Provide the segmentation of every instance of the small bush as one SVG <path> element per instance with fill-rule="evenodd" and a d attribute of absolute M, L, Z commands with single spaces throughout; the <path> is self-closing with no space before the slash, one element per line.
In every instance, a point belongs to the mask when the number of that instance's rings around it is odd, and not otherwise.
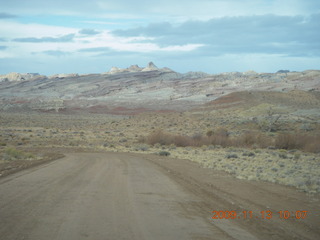
<path fill-rule="evenodd" d="M 29 159 L 34 158 L 34 155 L 30 153 L 25 153 L 14 148 L 12 148 L 10 147 L 5 150 L 3 154 L 3 159 L 7 161 L 20 160 L 25 159 Z"/>
<path fill-rule="evenodd" d="M 244 156 L 255 157 L 255 153 L 251 152 L 246 152 L 242 154 Z"/>
<path fill-rule="evenodd" d="M 294 155 L 294 159 L 296 160 L 300 159 L 301 155 L 302 154 L 296 153 Z"/>
<path fill-rule="evenodd" d="M 298 134 L 292 135 L 294 134 L 290 134 L 286 133 L 288 134 L 279 134 L 276 138 L 275 143 L 275 147 L 279 149 L 299 149 L 305 151 L 311 152 L 318 153 L 320 152 L 320 136 L 314 136 Z"/>
<path fill-rule="evenodd" d="M 154 145 L 155 148 L 160 148 L 161 146 L 161 144 L 157 143 L 155 144 Z"/>
<path fill-rule="evenodd" d="M 187 136 L 177 135 L 172 137 L 173 144 L 178 147 L 182 147 L 193 146 L 196 141 L 189 137 Z"/>
<path fill-rule="evenodd" d="M 247 132 L 239 136 L 231 137 L 230 138 L 229 133 L 225 128 L 221 128 L 215 131 L 208 131 L 205 136 L 198 134 L 191 137 L 184 135 L 175 135 L 158 130 L 140 140 L 141 143 L 146 143 L 157 147 L 174 145 L 177 147 L 186 147 L 190 146 L 194 147 L 211 146 L 231 147 L 231 146 L 252 148 L 287 149 L 297 149 L 310 152 L 319 153 L 320 151 L 320 136 L 312 136 L 297 134 L 296 135 L 290 134 L 280 134 L 275 137 L 253 131 L 251 132 Z"/>
<path fill-rule="evenodd" d="M 20 151 L 14 148 L 7 148 L 4 153 L 7 158 L 7 159 L 11 160 L 16 159 L 21 159 L 23 157 L 23 153 Z"/>
<path fill-rule="evenodd" d="M 243 134 L 234 139 L 234 145 L 240 147 L 248 147 L 255 148 L 259 147 L 262 148 L 266 148 L 271 145 L 273 144 L 272 138 L 258 132 L 250 131 L 251 132 L 246 132 Z"/>
<path fill-rule="evenodd" d="M 214 131 L 213 130 L 209 130 L 208 132 L 207 130 L 206 136 L 209 137 L 213 136 L 214 135 Z"/>
<path fill-rule="evenodd" d="M 161 156 L 169 156 L 170 154 L 170 152 L 164 151 L 160 151 L 158 154 Z"/>
<path fill-rule="evenodd" d="M 231 158 L 238 158 L 238 155 L 236 154 L 230 154 L 226 155 L 226 158 L 230 159 Z"/>
<path fill-rule="evenodd" d="M 161 130 L 157 130 L 149 135 L 145 140 L 148 144 L 153 145 L 157 144 L 157 143 L 161 145 L 169 145 L 173 143 L 173 136 L 167 133 L 165 133 Z"/>
<path fill-rule="evenodd" d="M 300 148 L 301 150 L 301 141 L 299 144 L 299 140 L 296 137 L 291 134 L 279 134 L 276 139 L 275 142 L 275 147 L 279 149 L 296 149 Z"/>
<path fill-rule="evenodd" d="M 279 157 L 283 159 L 287 159 L 288 158 L 286 153 L 279 153 Z"/>
<path fill-rule="evenodd" d="M 209 144 L 207 145 L 218 145 L 223 147 L 227 147 L 232 145 L 230 140 L 227 136 L 221 135 L 214 135 L 208 138 L 208 140 Z"/>
<path fill-rule="evenodd" d="M 251 152 L 247 155 L 250 157 L 255 157 L 255 153 Z"/>
<path fill-rule="evenodd" d="M 320 136 L 313 136 L 315 137 L 310 137 L 304 141 L 306 141 L 306 143 L 303 149 L 304 151 L 316 153 L 320 153 Z"/>
<path fill-rule="evenodd" d="M 135 148 L 135 151 L 145 151 L 149 150 L 149 146 L 145 144 L 140 145 L 136 146 L 135 146 L 134 150 Z"/>

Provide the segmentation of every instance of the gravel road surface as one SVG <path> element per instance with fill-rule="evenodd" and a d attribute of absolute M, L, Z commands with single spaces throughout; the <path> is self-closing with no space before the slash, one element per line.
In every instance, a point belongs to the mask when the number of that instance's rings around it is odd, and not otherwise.
<path fill-rule="evenodd" d="M 209 169 L 203 169 L 190 161 L 147 155 L 116 153 L 69 153 L 63 158 L 46 164 L 22 171 L 0 179 L 0 240 L 75 240 L 90 239 L 95 240 L 118 239 L 148 239 L 153 240 L 202 239 L 320 239 L 319 196 L 310 196 L 290 188 L 268 183 L 240 181 L 227 174 Z M 238 214 L 235 219 L 213 219 L 214 211 L 234 211 Z M 292 213 L 289 219 L 281 219 L 278 212 L 286 210 Z M 296 211 L 307 211 L 307 216 L 303 219 L 296 219 Z M 272 212 L 272 219 L 266 219 L 267 211 Z"/>

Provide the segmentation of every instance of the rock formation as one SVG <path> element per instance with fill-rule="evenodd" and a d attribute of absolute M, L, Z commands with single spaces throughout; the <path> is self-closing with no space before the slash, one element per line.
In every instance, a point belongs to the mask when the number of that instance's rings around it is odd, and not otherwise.
<path fill-rule="evenodd" d="M 121 68 L 116 67 L 112 67 L 109 72 L 106 73 L 108 74 L 115 74 L 129 72 L 142 72 L 155 71 L 172 72 L 173 72 L 171 69 L 167 68 L 159 69 L 153 62 L 149 62 L 147 66 L 144 68 L 142 68 L 137 65 L 132 65 L 128 68 L 121 69 Z"/>
<path fill-rule="evenodd" d="M 213 100 L 227 94 L 238 91 L 267 91 L 288 92 L 294 90 L 301 90 L 315 92 L 320 92 L 320 70 L 312 70 L 297 72 L 259 73 L 251 71 L 242 73 L 237 72 L 214 74 L 208 74 L 201 72 L 190 72 L 183 75 L 168 68 L 159 68 L 151 61 L 144 69 L 136 64 L 124 69 L 113 67 L 108 73 L 80 75 L 76 74 L 56 74 L 49 78 L 36 74 L 25 74 L 13 73 L 0 76 L 0 111 L 5 110 L 9 111 L 27 109 L 51 111 L 68 111 L 72 109 L 81 109 L 86 108 L 106 106 L 110 109 L 118 107 L 137 108 L 173 109 L 177 110 L 190 108 Z"/>
<path fill-rule="evenodd" d="M 8 81 L 9 82 L 20 81 L 24 81 L 31 80 L 39 78 L 45 78 L 45 76 L 43 76 L 37 73 L 17 73 L 13 72 L 5 75 L 0 75 L 0 82 L 4 82 Z"/>
<path fill-rule="evenodd" d="M 156 71 L 160 69 L 152 62 L 149 62 L 148 66 L 146 67 L 142 70 L 143 72 L 150 71 Z"/>
<path fill-rule="evenodd" d="M 60 78 L 62 79 L 63 78 L 75 77 L 79 77 L 80 76 L 76 73 L 73 73 L 69 74 L 57 74 L 50 76 L 49 75 L 49 79 Z"/>

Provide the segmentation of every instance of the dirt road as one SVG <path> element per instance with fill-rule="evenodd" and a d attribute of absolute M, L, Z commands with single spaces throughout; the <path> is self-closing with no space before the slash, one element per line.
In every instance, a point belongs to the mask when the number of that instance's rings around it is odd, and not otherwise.
<path fill-rule="evenodd" d="M 226 174 L 208 169 L 203 169 L 188 161 L 144 155 L 109 153 L 69 153 L 65 158 L 11 175 L 0 179 L 0 240 L 12 240 L 73 240 L 90 239 L 95 240 L 118 239 L 163 239 L 167 240 L 190 239 L 320 239 L 319 196 L 309 196 L 289 188 L 271 184 L 235 180 L 234 178 Z M 215 210 L 234 211 L 238 214 L 235 219 L 212 219 Z M 281 219 L 278 211 L 290 210 L 292 218 Z M 307 216 L 302 219 L 295 219 L 297 211 L 308 211 Z M 267 219 L 270 212 L 273 214 L 271 219 Z M 298 217 L 302 218 L 302 212 L 298 212 Z"/>

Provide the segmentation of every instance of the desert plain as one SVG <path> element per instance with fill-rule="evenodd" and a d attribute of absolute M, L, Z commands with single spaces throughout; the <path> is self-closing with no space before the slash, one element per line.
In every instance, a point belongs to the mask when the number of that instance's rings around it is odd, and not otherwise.
<path fill-rule="evenodd" d="M 1 77 L 0 88 L 0 185 L 9 193 L 5 185 L 7 180 L 24 177 L 23 173 L 30 174 L 34 171 L 44 171 L 53 164 L 61 179 L 66 177 L 62 175 L 63 166 L 77 169 L 86 177 L 89 173 L 77 168 L 77 160 L 91 174 L 86 181 L 94 181 L 94 175 L 114 174 L 114 178 L 119 180 L 119 186 L 140 190 L 143 181 L 150 181 L 155 185 L 142 195 L 155 194 L 158 185 L 164 191 L 172 181 L 188 195 L 181 193 L 174 202 L 184 209 L 187 216 L 177 217 L 173 211 L 172 218 L 183 222 L 186 226 L 199 225 L 204 231 L 187 232 L 181 223 L 176 226 L 181 235 L 168 225 L 168 236 L 160 235 L 152 239 L 176 239 L 180 237 L 187 239 L 216 239 L 210 231 L 225 239 L 317 239 L 320 235 L 320 91 L 320 71 L 291 72 L 282 70 L 276 73 L 225 73 L 217 75 L 202 73 L 181 74 L 167 68 L 160 69 L 150 62 L 144 69 L 134 65 L 126 69 L 112 68 L 109 72 L 89 75 L 63 74 L 52 76 L 13 74 Z M 237 211 L 241 213 L 245 210 L 257 212 L 266 211 L 309 211 L 306 219 L 284 219 L 274 216 L 273 220 L 243 219 L 230 223 L 230 219 L 212 220 L 213 210 Z M 150 213 L 144 220 L 140 215 L 143 208 L 133 190 L 126 190 L 132 199 L 121 203 L 116 209 L 129 203 L 128 213 L 124 209 L 122 214 L 130 214 L 132 210 L 141 223 L 145 224 L 154 216 Z M 56 226 L 55 239 L 84 239 L 89 236 L 104 239 L 94 229 L 80 235 L 68 235 Z M 153 224 L 150 231 L 144 228 L 126 232 L 125 239 L 151 239 L 151 231 L 162 232 Z M 108 161 L 118 174 L 102 171 L 104 158 Z M 123 236 L 113 228 L 111 240 Z M 133 228 L 128 221 L 115 217 L 118 224 L 124 223 Z M 166 206 L 158 209 L 165 217 L 169 210 Z M 117 195 L 117 183 L 107 177 Z M 85 159 L 91 159 L 94 165 L 91 170 Z M 36 236 L 37 231 L 29 233 L 29 238 Z M 126 194 L 118 192 L 120 198 L 126 198 Z M 108 199 L 106 203 L 111 204 L 117 199 Z M 168 188 L 167 197 L 175 191 Z M 15 239 L 15 235 L 9 234 L 7 239 Z M 146 177 L 142 182 L 136 174 Z M 0 203 L 4 204 L 6 200 L 2 195 Z M 148 197 L 146 204 L 153 204 Z M 208 226 L 204 227 L 201 221 L 205 221 Z M 77 178 L 82 179 L 76 174 L 72 181 Z M 183 203 L 182 198 L 190 199 Z M 129 177 L 121 179 L 122 174 Z M 161 177 L 159 171 L 167 177 Z M 157 198 L 161 205 L 162 198 Z M 140 171 L 145 168 L 145 174 Z"/>

